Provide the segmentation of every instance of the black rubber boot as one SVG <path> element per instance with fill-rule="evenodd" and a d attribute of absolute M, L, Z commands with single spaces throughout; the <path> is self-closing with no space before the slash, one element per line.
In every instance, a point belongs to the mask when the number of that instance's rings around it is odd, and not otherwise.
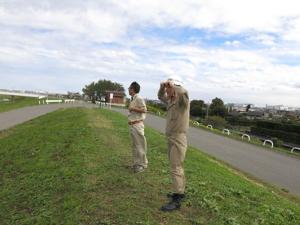
<path fill-rule="evenodd" d="M 180 198 L 184 199 L 185 198 L 185 194 L 180 194 L 172 193 L 168 193 L 167 196 L 169 198 L 173 198 L 174 195 L 177 195 L 178 196 L 179 194 Z"/>
<path fill-rule="evenodd" d="M 181 205 L 181 201 L 183 200 L 185 196 L 184 194 L 179 194 L 176 193 L 172 194 L 172 200 L 167 204 L 161 207 L 161 211 L 168 212 L 173 211 L 179 209 L 180 209 Z"/>

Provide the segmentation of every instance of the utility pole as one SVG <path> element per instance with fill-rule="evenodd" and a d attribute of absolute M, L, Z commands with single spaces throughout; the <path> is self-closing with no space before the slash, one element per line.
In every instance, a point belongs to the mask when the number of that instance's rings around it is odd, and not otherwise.
<path fill-rule="evenodd" d="M 206 120 L 208 118 L 209 110 L 209 105 L 210 105 L 208 101 L 207 103 L 206 106 L 207 104 L 206 109 Z"/>

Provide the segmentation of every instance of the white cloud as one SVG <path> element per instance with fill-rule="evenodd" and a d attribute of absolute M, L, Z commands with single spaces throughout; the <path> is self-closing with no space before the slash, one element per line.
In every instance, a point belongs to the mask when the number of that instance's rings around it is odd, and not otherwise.
<path fill-rule="evenodd" d="M 239 47 L 241 45 L 240 41 L 235 40 L 233 41 L 226 41 L 225 44 L 226 46 L 233 47 Z"/>
<path fill-rule="evenodd" d="M 283 39 L 289 41 L 291 41 L 300 42 L 300 18 L 298 17 L 290 21 L 289 26 L 286 31 L 286 32 L 283 33 Z"/>
<path fill-rule="evenodd" d="M 271 46 L 271 47 L 276 45 L 276 38 L 274 36 L 266 34 L 257 34 L 259 35 L 254 35 L 248 38 L 249 41 L 253 41 L 255 43 L 267 46 Z"/>
<path fill-rule="evenodd" d="M 43 76 L 42 89 L 59 90 L 81 89 L 84 85 L 98 79 L 110 79 L 123 83 L 126 87 L 133 80 L 140 81 L 145 95 L 156 99 L 156 84 L 170 76 L 180 76 L 191 93 L 192 98 L 209 99 L 217 96 L 224 97 L 226 101 L 243 101 L 273 104 L 278 102 L 290 104 L 299 104 L 295 96 L 299 96 L 300 71 L 299 66 L 295 61 L 300 55 L 300 13 L 298 0 L 277 1 L 261 0 L 244 1 L 232 0 L 221 1 L 213 0 L 170 0 L 160 1 L 156 0 L 100 1 L 58 0 L 40 1 L 10 1 L 0 1 L 0 63 L 2 67 L 0 72 L 3 88 L 12 86 L 38 89 L 39 84 L 31 81 Z M 162 31 L 170 28 L 179 29 L 186 28 L 199 30 L 199 34 L 184 41 L 179 37 L 165 36 L 155 31 L 158 27 Z M 206 43 L 215 37 L 225 40 L 218 43 Z M 154 30 L 152 35 L 145 33 L 149 28 Z"/>
<path fill-rule="evenodd" d="M 221 1 L 215 0 L 199 0 L 195 1 L 189 0 L 167 0 L 163 1 L 155 0 L 148 0 L 138 1 L 134 0 L 124 1 L 87 1 L 84 3 L 81 1 L 53 1 L 13 1 L 9 4 L 3 4 L 1 11 L 1 19 L 6 19 L 7 23 L 14 25 L 24 24 L 29 26 L 32 25 L 42 28 L 55 29 L 60 29 L 68 31 L 89 33 L 93 30 L 95 36 L 99 32 L 100 36 L 111 36 L 113 37 L 124 34 L 128 26 L 133 25 L 146 26 L 144 25 L 153 24 L 161 27 L 168 26 L 185 26 L 195 28 L 204 28 L 215 29 L 226 32 L 237 33 L 244 31 L 279 32 L 284 31 L 287 25 L 292 28 L 299 23 L 298 22 L 300 15 L 299 8 L 299 4 L 297 0 L 274 1 L 268 0 L 263 1 L 259 0 L 246 1 L 232 0 Z"/>

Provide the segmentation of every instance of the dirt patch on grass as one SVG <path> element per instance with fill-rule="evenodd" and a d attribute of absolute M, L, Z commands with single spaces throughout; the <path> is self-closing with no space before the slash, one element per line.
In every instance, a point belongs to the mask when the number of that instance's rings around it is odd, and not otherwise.
<path fill-rule="evenodd" d="M 90 126 L 96 128 L 113 128 L 112 121 L 108 120 L 99 114 L 100 113 L 96 111 L 98 110 L 87 110 L 86 113 L 87 111 L 88 118 L 90 122 L 89 123 Z"/>
<path fill-rule="evenodd" d="M 13 134 L 13 132 L 14 134 L 13 129 L 9 129 L 9 130 L 0 131 L 0 139 L 5 138 Z"/>

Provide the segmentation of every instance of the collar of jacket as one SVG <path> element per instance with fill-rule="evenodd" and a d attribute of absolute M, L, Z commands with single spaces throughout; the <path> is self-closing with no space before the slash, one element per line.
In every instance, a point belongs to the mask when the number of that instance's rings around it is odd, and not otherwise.
<path fill-rule="evenodd" d="M 131 101 L 133 101 L 138 95 L 138 93 L 135 94 L 135 95 L 131 97 Z"/>

